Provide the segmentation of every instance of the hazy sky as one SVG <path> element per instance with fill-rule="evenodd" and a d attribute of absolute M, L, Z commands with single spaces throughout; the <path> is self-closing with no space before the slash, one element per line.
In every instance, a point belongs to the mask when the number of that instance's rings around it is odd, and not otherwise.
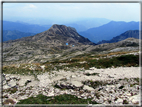
<path fill-rule="evenodd" d="M 110 19 L 116 21 L 139 21 L 140 19 L 140 4 L 138 3 L 3 3 L 3 20 L 9 20 L 9 21 L 13 20 L 17 21 L 16 20 L 22 21 L 23 19 L 21 18 L 30 19 L 34 19 L 32 20 L 41 19 L 48 19 L 54 21 L 73 21 L 78 19 L 93 18 L 105 18 Z"/>

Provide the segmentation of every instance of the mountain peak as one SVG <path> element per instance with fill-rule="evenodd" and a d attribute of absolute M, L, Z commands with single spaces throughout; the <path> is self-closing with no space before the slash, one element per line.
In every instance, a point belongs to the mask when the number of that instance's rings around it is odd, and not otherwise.
<path fill-rule="evenodd" d="M 77 33 L 76 29 L 72 27 L 68 27 L 64 25 L 61 25 L 55 24 L 50 27 L 52 28 L 50 28 L 46 31 L 45 32 L 48 36 L 53 37 L 54 36 L 56 40 L 57 37 L 59 41 L 60 40 L 63 42 L 64 39 L 64 42 L 71 44 L 79 44 L 77 43 L 81 44 L 79 43 L 84 44 L 92 44 L 93 46 L 93 43 L 86 38 L 83 37 Z"/>
<path fill-rule="evenodd" d="M 55 24 L 53 25 L 49 28 L 49 29 L 45 31 L 35 35 L 35 36 L 24 38 L 20 39 L 23 41 L 29 41 L 38 43 L 42 43 L 50 45 L 58 46 L 59 44 L 62 45 L 66 45 L 67 42 L 70 46 L 74 45 L 78 46 L 76 45 L 96 45 L 89 40 L 90 39 L 85 38 L 77 33 L 77 32 L 74 28 L 65 26 L 66 25 L 61 25 Z"/>
<path fill-rule="evenodd" d="M 52 28 L 60 28 L 62 26 L 66 27 L 63 25 L 61 25 L 55 24 L 50 27 Z"/>
<path fill-rule="evenodd" d="M 61 25 L 56 24 L 52 25 L 50 29 L 54 30 L 55 31 L 59 30 L 70 31 L 75 31 L 76 33 L 76 29 L 72 27 L 68 27 L 64 25 Z"/>

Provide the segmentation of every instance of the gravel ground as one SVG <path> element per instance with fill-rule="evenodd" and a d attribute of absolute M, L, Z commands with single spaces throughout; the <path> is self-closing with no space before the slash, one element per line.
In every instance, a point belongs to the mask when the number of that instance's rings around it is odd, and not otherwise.
<path fill-rule="evenodd" d="M 5 76 L 7 81 L 9 81 L 8 84 L 12 86 L 16 85 L 17 83 L 19 84 L 18 87 L 19 87 L 17 92 L 13 94 L 4 93 L 4 95 L 10 96 L 8 97 L 10 98 L 17 99 L 17 101 L 19 100 L 28 98 L 30 94 L 35 96 L 39 94 L 39 92 L 44 92 L 42 93 L 48 96 L 53 96 L 54 94 L 54 89 L 53 85 L 54 85 L 57 83 L 62 84 L 66 86 L 66 85 L 71 83 L 72 84 L 71 87 L 82 87 L 83 84 L 82 81 L 86 81 L 91 80 L 96 81 L 100 81 L 115 80 L 127 78 L 140 78 L 140 67 L 122 67 L 114 68 L 98 69 L 93 67 L 88 70 L 76 71 L 75 72 L 69 71 L 59 70 L 61 71 L 53 71 L 49 73 L 47 73 L 47 72 L 36 76 L 38 80 L 34 79 L 34 76 L 20 76 L 10 74 L 6 74 Z M 20 93 L 26 90 L 32 86 L 33 86 L 32 90 L 28 90 L 31 91 L 30 93 L 26 92 L 25 97 L 23 96 L 18 95 L 17 93 Z M 83 90 L 89 90 L 93 91 L 96 90 L 91 87 L 89 87 L 86 85 L 85 84 Z M 8 89 L 8 87 L 10 88 L 6 83 L 3 87 L 4 89 Z M 132 89 L 135 91 L 137 96 L 139 92 L 134 88 Z M 86 75 L 87 73 L 91 74 L 96 73 L 96 75 L 92 75 L 88 76 Z M 108 90 L 110 90 L 110 86 L 106 85 L 108 86 L 103 87 L 106 88 Z M 14 81 L 14 78 L 20 78 L 20 80 L 16 81 Z M 28 80 L 29 81 L 31 82 L 29 83 L 25 86 L 25 84 Z M 128 92 L 125 94 L 127 95 L 130 89 L 128 87 Z M 59 94 L 62 94 L 62 92 L 60 89 Z M 126 87 L 129 83 L 126 82 Z M 45 89 L 46 91 L 44 91 L 42 90 Z M 106 93 L 103 95 L 107 95 Z M 103 94 L 105 92 L 104 90 Z M 138 86 L 133 86 L 136 87 Z M 112 91 L 114 90 L 113 88 Z M 48 95 L 46 92 L 47 91 Z M 56 93 L 57 95 L 57 90 Z M 102 99 L 99 101 L 100 102 Z M 10 78 L 10 82 L 9 80 Z M 66 89 L 65 91 L 67 91 Z M 4 98 L 3 100 L 5 100 Z"/>
<path fill-rule="evenodd" d="M 122 78 L 120 79 L 127 78 L 138 78 L 136 77 L 140 78 L 140 67 L 123 67 L 113 68 L 101 69 L 97 69 L 93 67 L 94 68 L 90 68 L 90 70 L 80 71 L 74 72 L 68 71 L 64 71 L 62 70 L 59 72 L 54 71 L 54 73 L 55 74 L 51 75 L 51 79 L 49 81 L 51 82 L 59 80 L 63 78 L 71 79 L 72 80 L 81 81 L 79 82 L 86 80 L 94 80 L 92 81 L 99 80 L 105 80 L 103 81 L 108 80 L 118 79 Z M 47 73 L 40 75 L 41 81 L 49 76 L 49 74 Z M 86 73 L 98 73 L 98 75 L 93 76 L 89 76 L 83 75 Z M 54 76 L 54 75 L 58 75 L 59 76 Z M 46 84 L 45 81 L 44 83 Z M 43 82 L 42 83 L 43 85 Z"/>

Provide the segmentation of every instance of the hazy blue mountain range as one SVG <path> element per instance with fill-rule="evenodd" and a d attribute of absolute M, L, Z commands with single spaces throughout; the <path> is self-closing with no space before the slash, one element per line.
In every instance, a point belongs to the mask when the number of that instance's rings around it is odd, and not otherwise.
<path fill-rule="evenodd" d="M 38 33 L 45 31 L 50 28 L 53 24 L 53 21 L 54 23 L 54 24 L 58 24 L 58 22 L 54 22 L 55 21 L 49 20 L 38 20 L 36 21 L 35 19 L 31 20 L 27 20 L 27 22 L 24 21 L 24 18 L 23 21 L 14 21 L 16 22 L 8 21 L 3 21 L 3 30 L 17 30 L 23 32 Z M 103 18 L 90 18 L 86 19 L 82 19 L 77 21 L 69 22 L 59 23 L 60 25 L 64 25 L 68 26 L 73 27 L 77 30 L 77 32 L 85 31 L 89 29 L 89 28 L 96 27 L 100 26 L 107 23 L 111 21 L 111 20 Z"/>
<path fill-rule="evenodd" d="M 10 31 L 12 30 L 3 30 L 3 41 L 13 40 L 23 38 L 21 37 L 26 37 L 31 36 L 37 34 L 35 33 L 29 33 L 21 32 L 16 30 Z"/>
<path fill-rule="evenodd" d="M 79 32 L 79 34 L 87 38 L 91 41 L 95 43 L 96 43 L 103 40 L 108 40 L 112 39 L 112 38 L 117 36 L 125 32 L 125 31 L 132 30 L 139 30 L 139 22 L 133 22 L 135 21 L 130 22 L 118 21 L 112 21 L 99 27 L 92 28 L 87 30 L 83 32 Z"/>
<path fill-rule="evenodd" d="M 65 24 L 66 26 L 75 28 L 77 31 L 77 32 L 86 31 L 87 30 L 87 26 L 86 28 L 85 26 L 74 23 L 70 23 L 72 24 Z"/>
<path fill-rule="evenodd" d="M 129 30 L 138 30 L 139 28 L 139 22 L 129 22 L 117 21 L 119 22 L 112 21 L 108 23 L 101 26 L 97 25 L 98 27 L 96 27 L 86 30 L 87 28 L 88 27 L 82 24 L 85 24 L 85 22 L 87 26 L 87 22 L 88 21 L 84 21 L 84 23 L 81 20 L 79 26 L 79 20 L 78 23 L 65 24 L 63 24 L 67 26 L 74 27 L 77 31 L 78 33 L 84 37 L 88 38 L 89 40 L 95 43 L 97 43 L 103 40 L 109 40 Z M 5 33 L 3 36 L 5 36 L 4 39 L 3 38 L 4 41 L 17 39 L 20 38 L 25 37 L 27 35 L 31 36 L 31 35 L 35 34 L 40 33 L 49 29 L 52 25 L 38 25 L 30 24 L 22 22 L 17 22 L 3 21 L 3 30 L 11 30 L 11 32 L 15 30 L 18 31 L 17 32 L 14 32 L 15 34 L 16 35 L 11 34 L 9 37 L 4 35 L 8 35 Z M 18 32 L 19 31 L 25 33 L 30 33 L 28 34 L 24 34 L 19 35 L 19 33 Z M 89 21 L 88 22 L 92 22 L 92 26 L 96 26 L 93 22 L 93 19 Z M 103 23 L 107 21 L 105 18 Z M 98 18 L 98 22 L 99 24 L 99 19 Z M 84 32 L 79 32 L 79 31 L 83 31 Z M 94 21 L 95 22 L 97 23 L 97 21 Z M 13 35 L 14 37 L 11 36 Z M 85 30 L 87 31 L 84 31 Z"/>
<path fill-rule="evenodd" d="M 44 25 L 51 25 L 50 27 L 54 24 L 66 25 L 67 26 L 73 25 L 72 27 L 76 28 L 77 31 L 83 31 L 83 29 L 79 28 L 78 30 L 78 26 L 82 26 L 86 28 L 86 30 L 93 27 L 97 27 L 107 23 L 111 21 L 110 19 L 102 18 L 79 18 L 75 20 L 74 19 L 72 20 L 67 20 L 69 21 L 65 20 L 59 21 L 58 19 L 54 20 L 56 19 L 41 18 L 19 18 L 21 19 L 13 18 L 15 19 L 10 18 L 9 21 L 23 23 L 25 23 L 39 25 L 43 26 Z"/>
<path fill-rule="evenodd" d="M 79 21 L 75 21 L 74 23 L 66 24 L 64 25 L 73 27 L 79 32 L 84 31 L 89 29 L 90 28 L 98 27 L 103 25 L 111 21 L 111 20 L 103 18 L 90 18 L 86 19 L 83 19 Z"/>
<path fill-rule="evenodd" d="M 101 26 L 110 22 L 111 21 L 113 21 L 108 19 L 102 18 L 89 18 L 87 19 L 82 19 L 81 21 L 77 21 L 75 22 L 76 24 L 84 26 L 88 29 Z"/>
<path fill-rule="evenodd" d="M 31 33 L 39 33 L 44 31 L 50 28 L 52 26 L 50 25 L 46 25 L 42 26 L 38 25 L 30 24 L 25 23 L 17 22 L 3 21 L 3 30 L 17 30 L 23 32 L 24 32 L 28 33 L 26 32 Z"/>
<path fill-rule="evenodd" d="M 130 30 L 128 31 L 127 31 L 118 36 L 114 37 L 110 40 L 103 40 L 97 43 L 97 44 L 110 43 L 118 42 L 124 40 L 128 38 L 134 38 L 139 39 L 139 32 L 141 31 L 137 30 Z"/>

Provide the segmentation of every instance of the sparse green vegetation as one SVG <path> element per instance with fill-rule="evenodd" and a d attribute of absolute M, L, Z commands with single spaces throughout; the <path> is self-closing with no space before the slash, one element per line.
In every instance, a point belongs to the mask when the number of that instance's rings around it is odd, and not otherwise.
<path fill-rule="evenodd" d="M 85 85 L 87 85 L 91 87 L 96 88 L 100 86 L 103 86 L 108 84 L 107 81 L 95 81 L 90 80 L 86 81 L 81 82 Z"/>
<path fill-rule="evenodd" d="M 23 100 L 19 100 L 21 101 L 16 104 L 88 104 L 88 102 L 91 104 L 98 104 L 96 102 L 90 101 L 93 99 L 87 98 L 89 99 L 85 99 L 77 98 L 76 96 L 68 94 L 65 94 L 53 97 L 48 97 L 41 94 L 40 94 L 35 97 L 28 97 L 30 98 Z"/>
<path fill-rule="evenodd" d="M 121 47 L 127 47 L 125 46 L 130 47 L 128 46 L 133 47 L 131 46 L 135 47 L 138 47 L 140 45 L 138 43 L 132 42 L 134 43 L 128 42 L 127 43 L 123 43 L 123 44 L 119 46 Z"/>
<path fill-rule="evenodd" d="M 98 75 L 100 73 L 95 73 L 89 74 L 91 73 L 87 73 L 84 75 L 90 76 L 94 75 Z"/>
<path fill-rule="evenodd" d="M 110 58 L 105 58 L 97 60 L 98 59 L 88 58 L 82 58 L 84 59 L 80 58 L 72 58 L 71 62 L 70 60 L 65 60 L 57 63 L 70 63 L 67 65 L 61 66 L 64 67 L 74 67 L 81 68 L 85 67 L 83 68 L 88 69 L 91 67 L 95 67 L 94 66 L 97 68 L 106 68 L 114 66 L 114 67 L 125 66 L 138 66 L 139 64 L 139 57 L 138 55 L 134 56 L 136 55 L 122 55 L 122 56 Z M 81 61 L 85 61 L 88 63 L 78 63 Z"/>
<path fill-rule="evenodd" d="M 57 70 L 57 71 L 62 69 L 66 70 L 70 70 L 76 68 L 81 68 L 88 69 L 92 67 L 101 68 L 108 68 L 114 66 L 112 67 L 128 66 L 128 67 L 133 66 L 138 67 L 139 65 L 139 55 L 122 55 L 117 57 L 107 58 L 101 58 L 97 60 L 96 58 L 95 60 L 96 56 L 92 56 L 88 54 L 88 55 L 86 54 L 85 56 L 81 55 L 75 57 L 70 59 L 62 60 L 56 60 L 52 62 L 49 62 L 49 61 L 45 63 L 43 63 L 45 66 L 45 71 L 48 72 L 52 71 L 53 70 Z M 30 75 L 34 75 L 36 76 L 38 74 L 42 73 L 42 69 L 41 69 L 38 64 L 38 66 L 35 67 L 35 70 L 28 69 L 31 67 L 29 67 L 25 68 L 21 67 L 18 68 L 14 66 L 4 66 L 3 69 L 3 73 L 17 74 L 28 75 L 29 75 L 30 72 Z M 84 61 L 86 62 L 84 63 L 79 63 L 83 61 Z M 63 63 L 63 65 L 59 65 L 61 64 Z M 93 74 L 91 75 L 95 75 L 97 74 Z M 88 76 L 90 75 L 88 74 L 87 74 Z"/>
<path fill-rule="evenodd" d="M 130 84 L 130 87 L 133 87 L 135 85 L 139 85 L 139 80 L 138 82 L 139 78 L 133 78 L 127 79 L 129 78 L 125 78 L 123 79 L 119 79 L 114 81 L 116 82 L 108 80 L 106 81 L 94 81 L 90 80 L 81 82 L 85 85 L 87 85 L 94 88 L 94 89 L 99 87 L 100 86 L 113 85 L 119 83 L 121 82 L 119 81 L 124 81 L 122 80 L 129 82 L 133 80 L 135 82 L 132 84 Z M 126 86 L 121 85 L 119 88 L 120 89 L 122 89 Z"/>
<path fill-rule="evenodd" d="M 126 100 L 123 100 L 123 104 L 128 104 L 130 103 Z"/>
<path fill-rule="evenodd" d="M 3 92 L 9 92 L 11 94 L 15 93 L 15 92 L 19 90 L 15 87 L 12 88 L 4 89 Z"/>

